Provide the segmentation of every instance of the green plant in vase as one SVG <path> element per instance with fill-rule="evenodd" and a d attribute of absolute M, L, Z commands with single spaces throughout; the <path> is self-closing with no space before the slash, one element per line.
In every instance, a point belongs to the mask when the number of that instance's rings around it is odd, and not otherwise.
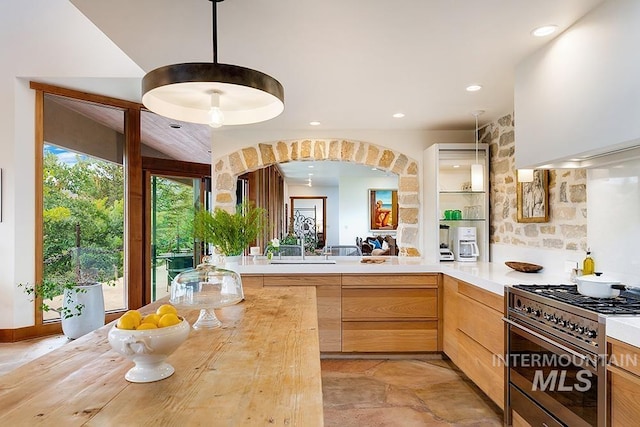
<path fill-rule="evenodd" d="M 267 214 L 265 209 L 256 207 L 246 201 L 236 206 L 235 213 L 230 213 L 223 209 L 217 207 L 213 213 L 206 210 L 196 211 L 194 223 L 194 234 L 196 238 L 206 243 L 216 246 L 224 256 L 233 256 L 242 255 L 247 247 L 256 240 L 259 234 L 265 229 L 267 222 Z"/>

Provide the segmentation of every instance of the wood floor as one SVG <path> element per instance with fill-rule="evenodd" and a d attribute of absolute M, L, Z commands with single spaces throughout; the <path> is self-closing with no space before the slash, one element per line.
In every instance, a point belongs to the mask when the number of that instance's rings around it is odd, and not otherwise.
<path fill-rule="evenodd" d="M 322 359 L 322 375 L 325 427 L 371 427 L 458 426 L 502 426 L 502 411 L 495 405 L 467 378 L 449 361 L 440 359 L 426 360 L 368 360 Z M 27 362 L 69 342 L 65 336 L 54 336 L 46 338 L 12 343 L 0 343 L 0 376 Z"/>

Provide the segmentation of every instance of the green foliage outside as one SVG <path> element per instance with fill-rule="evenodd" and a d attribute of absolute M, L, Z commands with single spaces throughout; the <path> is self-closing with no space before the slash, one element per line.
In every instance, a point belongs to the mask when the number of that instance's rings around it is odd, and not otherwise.
<path fill-rule="evenodd" d="M 120 165 L 84 156 L 76 156 L 76 162 L 69 164 L 62 162 L 55 154 L 45 151 L 43 166 L 43 257 L 44 261 L 42 291 L 44 298 L 61 294 L 65 286 L 84 283 L 112 281 L 123 275 L 124 248 L 124 184 L 123 169 Z"/>
<path fill-rule="evenodd" d="M 194 204 L 193 187 L 180 182 L 166 178 L 155 177 L 155 209 L 156 213 L 155 220 L 155 237 L 156 253 L 163 253 L 193 251 L 194 234 L 193 230 Z"/>

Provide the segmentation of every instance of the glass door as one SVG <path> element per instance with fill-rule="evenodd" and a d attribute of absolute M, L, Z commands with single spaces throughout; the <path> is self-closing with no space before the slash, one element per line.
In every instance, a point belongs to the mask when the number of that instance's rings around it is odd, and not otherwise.
<path fill-rule="evenodd" d="M 155 175 L 151 176 L 151 222 L 151 300 L 155 301 L 169 295 L 171 282 L 176 275 L 183 271 L 194 267 L 199 262 L 201 250 L 194 240 L 193 231 L 193 218 L 196 209 L 200 207 L 203 194 L 202 178 Z"/>

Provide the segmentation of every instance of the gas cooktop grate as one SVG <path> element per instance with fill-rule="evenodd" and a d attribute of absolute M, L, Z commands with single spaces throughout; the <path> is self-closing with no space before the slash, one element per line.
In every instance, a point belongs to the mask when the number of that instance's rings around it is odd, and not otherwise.
<path fill-rule="evenodd" d="M 513 287 L 539 295 L 543 295 L 551 299 L 559 301 L 588 310 L 602 314 L 617 315 L 631 315 L 640 314 L 640 296 L 639 292 L 629 291 L 622 292 L 618 297 L 612 298 L 596 298 L 585 296 L 579 293 L 576 285 L 528 285 L 520 284 Z"/>

